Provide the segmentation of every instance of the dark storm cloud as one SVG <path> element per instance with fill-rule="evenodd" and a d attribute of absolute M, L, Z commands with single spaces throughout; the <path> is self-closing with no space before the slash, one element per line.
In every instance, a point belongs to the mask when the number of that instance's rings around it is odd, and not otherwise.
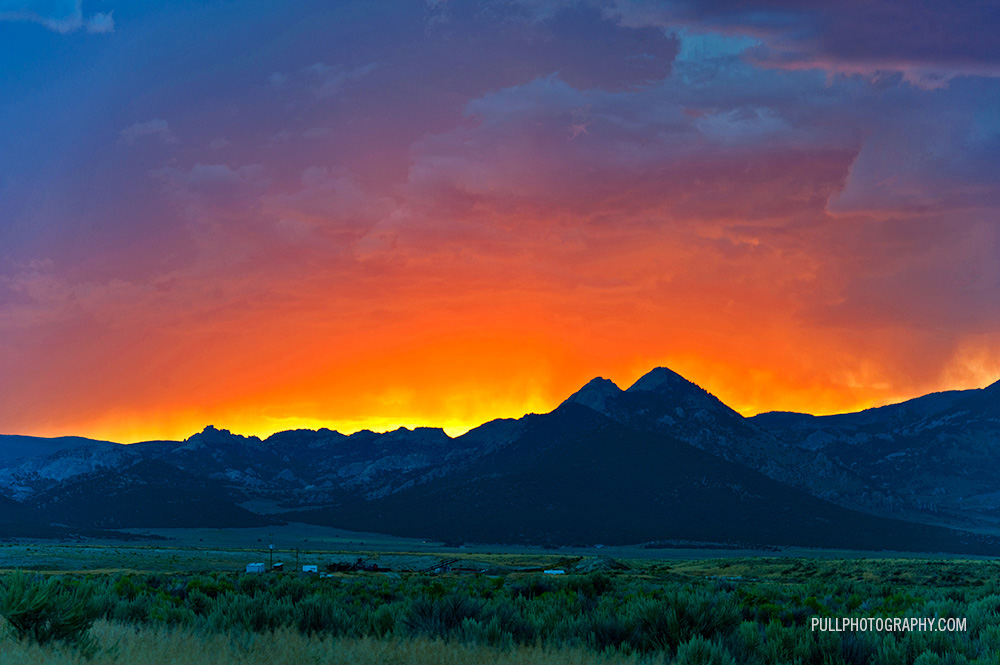
<path fill-rule="evenodd" d="M 764 43 L 748 55 L 761 65 L 788 68 L 821 68 L 830 71 L 878 77 L 893 72 L 902 74 L 909 82 L 922 87 L 932 88 L 944 85 L 955 76 L 971 75 L 1000 76 L 1000 45 L 995 37 L 995 29 L 1000 20 L 1000 7 L 996 3 L 967 0 L 940 2 L 932 0 L 835 0 L 820 3 L 785 0 L 754 2 L 744 0 L 670 1 L 619 0 L 612 11 L 619 11 L 629 23 L 640 24 L 687 25 L 697 29 L 711 29 L 757 36 Z"/>

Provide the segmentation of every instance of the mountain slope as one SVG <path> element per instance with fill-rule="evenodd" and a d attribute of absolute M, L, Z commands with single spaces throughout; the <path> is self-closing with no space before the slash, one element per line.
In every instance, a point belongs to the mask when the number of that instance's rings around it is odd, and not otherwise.
<path fill-rule="evenodd" d="M 271 524 L 276 520 L 252 513 L 236 505 L 231 495 L 217 482 L 199 478 L 158 461 L 142 461 L 124 470 L 100 471 L 79 477 L 37 495 L 31 502 L 31 508 L 51 521 L 75 527 L 92 528 L 165 527 L 247 527 Z"/>
<path fill-rule="evenodd" d="M 344 435 L 330 430 L 282 432 L 262 440 L 210 427 L 184 441 L 157 441 L 128 445 L 74 438 L 0 437 L 0 497 L 10 514 L 6 525 L 61 523 L 81 528 L 139 526 L 247 526 L 296 517 L 350 528 L 456 539 L 532 542 L 623 542 L 682 539 L 810 544 L 837 547 L 971 551 L 978 546 L 970 537 L 866 516 L 826 503 L 950 525 L 1000 524 L 1000 482 L 993 471 L 1000 461 L 1000 383 L 982 390 L 942 393 L 856 414 L 822 417 L 786 413 L 744 418 L 709 393 L 666 368 L 656 368 L 625 391 L 606 379 L 592 379 L 553 413 L 487 422 L 456 439 L 433 427 Z"/>
<path fill-rule="evenodd" d="M 791 445 L 737 413 L 713 395 L 667 368 L 659 367 L 644 375 L 624 392 L 612 382 L 600 377 L 591 381 L 564 402 L 587 406 L 632 429 L 675 437 L 709 453 L 756 470 L 771 478 L 851 508 L 878 511 L 884 503 L 876 490 L 859 474 L 822 454 L 816 454 Z"/>
<path fill-rule="evenodd" d="M 52 524 L 49 516 L 21 503 L 5 497 L 0 497 L 0 540 L 19 538 L 30 539 L 77 539 L 83 537 L 97 538 L 134 539 L 134 535 L 96 529 L 69 527 L 57 524 Z"/>
<path fill-rule="evenodd" d="M 280 432 L 263 441 L 255 437 L 244 437 L 211 426 L 184 441 L 154 441 L 126 445 L 82 439 L 66 440 L 61 446 L 47 447 L 34 441 L 22 446 L 7 459 L 0 457 L 0 495 L 23 501 L 90 475 L 127 469 L 142 461 L 156 461 L 191 475 L 214 480 L 248 498 L 262 498 L 292 505 L 318 504 L 345 492 L 373 496 L 391 493 L 401 486 L 416 483 L 423 474 L 439 475 L 477 453 L 474 439 L 457 442 L 438 428 L 404 429 L 383 433 L 363 431 L 348 436 L 328 430 Z"/>
<path fill-rule="evenodd" d="M 4 497 L 0 497 L 0 531 L 18 525 L 37 524 L 41 522 L 40 516 L 35 513 L 31 508 L 11 499 Z"/>
<path fill-rule="evenodd" d="M 763 414 L 751 420 L 798 448 L 819 453 L 871 480 L 871 485 L 897 502 L 893 507 L 896 512 L 916 518 L 960 524 L 1000 524 L 1000 482 L 995 471 L 1000 465 L 1000 382 L 983 389 L 932 394 L 902 403 L 856 413 L 817 417 L 800 414 Z"/>
<path fill-rule="evenodd" d="M 49 438 L 15 435 L 0 435 L 0 461 L 5 461 L 49 455 L 68 449 L 91 445 L 100 445 L 111 446 L 118 445 L 110 442 L 72 436 L 65 437 Z"/>
<path fill-rule="evenodd" d="M 378 500 L 346 502 L 336 508 L 292 514 L 288 518 L 355 529 L 375 529 L 400 535 L 476 542 L 552 544 L 619 544 L 674 539 L 703 541 L 850 548 L 964 552 L 999 551 L 995 544 L 964 534 L 857 513 L 807 495 L 739 465 L 729 463 L 670 437 L 630 430 L 591 409 L 570 402 L 550 414 L 525 417 L 521 436 L 460 472 Z"/>

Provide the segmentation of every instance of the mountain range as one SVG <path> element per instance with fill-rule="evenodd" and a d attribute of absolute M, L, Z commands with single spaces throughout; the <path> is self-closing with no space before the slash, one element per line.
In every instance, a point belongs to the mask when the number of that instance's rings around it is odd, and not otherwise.
<path fill-rule="evenodd" d="M 0 435 L 0 514 L 0 535 L 63 536 L 69 531 L 182 526 L 242 527 L 296 521 L 454 542 L 561 544 L 612 544 L 690 542 L 958 552 L 1000 552 L 1000 542 L 990 537 L 1000 515 L 1000 479 L 990 474 L 1000 456 L 1000 383 L 983 389 L 933 394 L 883 408 L 833 416 L 770 412 L 746 419 L 709 393 L 666 368 L 654 369 L 624 391 L 607 379 L 593 379 L 551 413 L 491 421 L 455 439 L 434 427 L 345 435 L 328 429 L 283 431 L 262 440 L 210 427 L 184 441 L 152 441 L 127 445 L 73 437 L 50 439 Z"/>

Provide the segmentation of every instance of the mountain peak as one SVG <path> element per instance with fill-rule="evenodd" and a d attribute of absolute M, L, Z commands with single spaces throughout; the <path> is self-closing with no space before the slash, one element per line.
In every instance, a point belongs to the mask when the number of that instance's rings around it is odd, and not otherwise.
<path fill-rule="evenodd" d="M 562 403 L 577 403 L 605 414 L 607 399 L 623 392 L 613 381 L 600 377 L 595 377 Z"/>
<path fill-rule="evenodd" d="M 221 429 L 217 428 L 213 425 L 208 425 L 201 432 L 191 436 L 184 442 L 189 445 L 205 444 L 214 445 L 223 444 L 228 442 L 237 441 L 243 443 L 258 444 L 262 443 L 257 436 L 245 436 L 234 434 L 229 429 Z"/>
<path fill-rule="evenodd" d="M 652 370 L 640 378 L 631 386 L 625 391 L 631 393 L 643 391 L 650 391 L 654 392 L 682 387 L 695 387 L 694 384 L 675 372 L 665 367 L 657 367 Z"/>

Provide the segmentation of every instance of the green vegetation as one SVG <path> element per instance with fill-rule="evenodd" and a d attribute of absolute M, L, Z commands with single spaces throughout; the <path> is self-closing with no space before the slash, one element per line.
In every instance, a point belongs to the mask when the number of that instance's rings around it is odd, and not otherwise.
<path fill-rule="evenodd" d="M 46 645 L 57 642 L 74 647 L 87 656 L 96 650 L 96 645 L 88 633 L 99 612 L 90 602 L 90 585 L 55 577 L 45 580 L 31 579 L 22 573 L 15 573 L 4 578 L 4 594 L 0 600 L 0 616 L 4 617 L 14 638 L 39 645 Z"/>
<path fill-rule="evenodd" d="M 629 662 L 727 665 L 732 663 L 837 665 L 933 663 L 1000 664 L 1000 596 L 996 584 L 1000 568 L 996 562 L 850 561 L 783 559 L 647 563 L 643 570 L 573 575 L 510 574 L 505 576 L 352 573 L 333 576 L 129 573 L 45 576 L 13 573 L 0 576 L 4 590 L 0 603 L 10 636 L 2 648 L 10 662 L 55 662 L 55 656 L 96 662 L 141 662 L 122 655 L 136 635 L 154 644 L 145 662 L 159 662 L 154 652 L 205 647 L 204 662 L 219 662 L 219 648 L 234 662 L 260 662 L 250 654 L 269 653 L 277 639 L 297 653 L 328 645 L 305 662 L 350 662 L 343 655 L 354 648 L 381 651 L 385 662 L 461 662 L 459 652 L 470 662 Z M 814 618 L 964 618 L 968 624 L 965 632 L 821 632 L 810 629 Z"/>

